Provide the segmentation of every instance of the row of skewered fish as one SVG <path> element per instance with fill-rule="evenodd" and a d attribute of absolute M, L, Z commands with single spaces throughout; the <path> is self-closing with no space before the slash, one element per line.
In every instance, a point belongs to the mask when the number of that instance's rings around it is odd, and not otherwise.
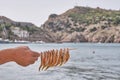
<path fill-rule="evenodd" d="M 61 50 L 56 49 L 50 50 L 43 52 L 41 52 L 40 57 L 41 62 L 39 67 L 39 71 L 42 70 L 46 70 L 51 67 L 60 66 L 66 63 L 70 57 L 69 50 L 68 48 L 63 48 L 65 49 L 59 49 Z"/>

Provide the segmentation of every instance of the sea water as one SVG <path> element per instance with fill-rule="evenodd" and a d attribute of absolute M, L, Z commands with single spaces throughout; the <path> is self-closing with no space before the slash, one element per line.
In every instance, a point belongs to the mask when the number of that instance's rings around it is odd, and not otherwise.
<path fill-rule="evenodd" d="M 38 71 L 38 68 L 40 64 L 40 60 L 36 61 L 36 63 L 26 67 L 23 67 L 18 65 L 14 62 L 11 62 L 0 65 L 0 80 L 120 80 L 120 44 L 114 43 L 115 44 L 111 43 L 107 44 L 108 43 L 64 43 L 60 44 L 50 43 L 46 43 L 44 44 L 0 44 L 0 50 L 10 48 L 21 46 L 29 46 L 29 48 L 35 51 L 39 52 L 53 49 L 68 48 L 76 48 L 76 50 L 71 50 L 70 53 L 70 58 L 68 62 L 62 66 L 60 66 L 47 69 L 49 70 L 43 71 Z"/>

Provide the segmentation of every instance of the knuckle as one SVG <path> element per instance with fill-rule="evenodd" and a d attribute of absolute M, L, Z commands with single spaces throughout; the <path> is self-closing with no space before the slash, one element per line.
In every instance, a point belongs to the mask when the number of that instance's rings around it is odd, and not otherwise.
<path fill-rule="evenodd" d="M 24 49 L 29 49 L 29 47 L 27 46 L 23 46 Z"/>

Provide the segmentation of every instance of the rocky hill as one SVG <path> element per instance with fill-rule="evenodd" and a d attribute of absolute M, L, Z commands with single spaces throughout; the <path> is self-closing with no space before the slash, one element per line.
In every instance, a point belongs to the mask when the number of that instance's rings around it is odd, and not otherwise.
<path fill-rule="evenodd" d="M 69 10 L 64 13 L 59 15 L 55 14 L 51 14 L 46 22 L 41 26 L 41 30 L 43 31 L 44 35 L 44 40 L 47 42 L 100 42 L 105 43 L 103 42 L 110 43 L 116 42 L 119 43 L 120 41 L 120 10 L 109 10 L 98 8 L 100 7 L 95 8 L 85 7 L 75 6 L 74 8 Z"/>
<path fill-rule="evenodd" d="M 35 25 L 31 23 L 27 22 L 17 22 L 10 19 L 4 16 L 0 16 L 0 38 L 14 40 L 12 41 L 17 40 L 28 40 L 32 41 L 36 40 L 40 40 L 40 36 L 36 38 L 36 36 L 34 39 L 34 35 L 40 31 L 42 29 L 39 28 Z"/>
<path fill-rule="evenodd" d="M 55 14 L 51 14 L 46 22 L 40 27 L 38 27 L 31 23 L 25 22 L 17 22 L 10 19 L 6 17 L 2 16 L 0 16 L 0 38 L 13 40 L 13 41 L 17 39 L 18 40 L 23 40 L 36 41 L 41 40 L 45 42 L 55 42 L 59 43 L 64 42 L 95 42 L 110 43 L 117 42 L 115 43 L 120 43 L 120 10 L 109 10 L 98 8 L 100 7 L 95 8 L 85 7 L 75 6 L 74 8 L 70 9 L 64 13 L 63 13 L 59 15 Z"/>

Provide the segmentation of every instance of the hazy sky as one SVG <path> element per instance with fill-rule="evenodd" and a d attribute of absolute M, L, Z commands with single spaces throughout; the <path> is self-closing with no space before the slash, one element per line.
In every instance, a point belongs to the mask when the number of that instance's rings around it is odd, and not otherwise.
<path fill-rule="evenodd" d="M 48 17 L 51 13 L 60 14 L 71 8 L 72 8 L 77 5 L 78 6 L 85 6 L 94 7 L 96 8 L 97 6 L 102 8 L 111 9 L 115 9 L 119 10 L 120 8 L 120 0 L 0 0 L 0 16 L 5 16 L 15 21 L 30 22 L 31 22 L 39 26 L 45 22 L 48 18 Z"/>

